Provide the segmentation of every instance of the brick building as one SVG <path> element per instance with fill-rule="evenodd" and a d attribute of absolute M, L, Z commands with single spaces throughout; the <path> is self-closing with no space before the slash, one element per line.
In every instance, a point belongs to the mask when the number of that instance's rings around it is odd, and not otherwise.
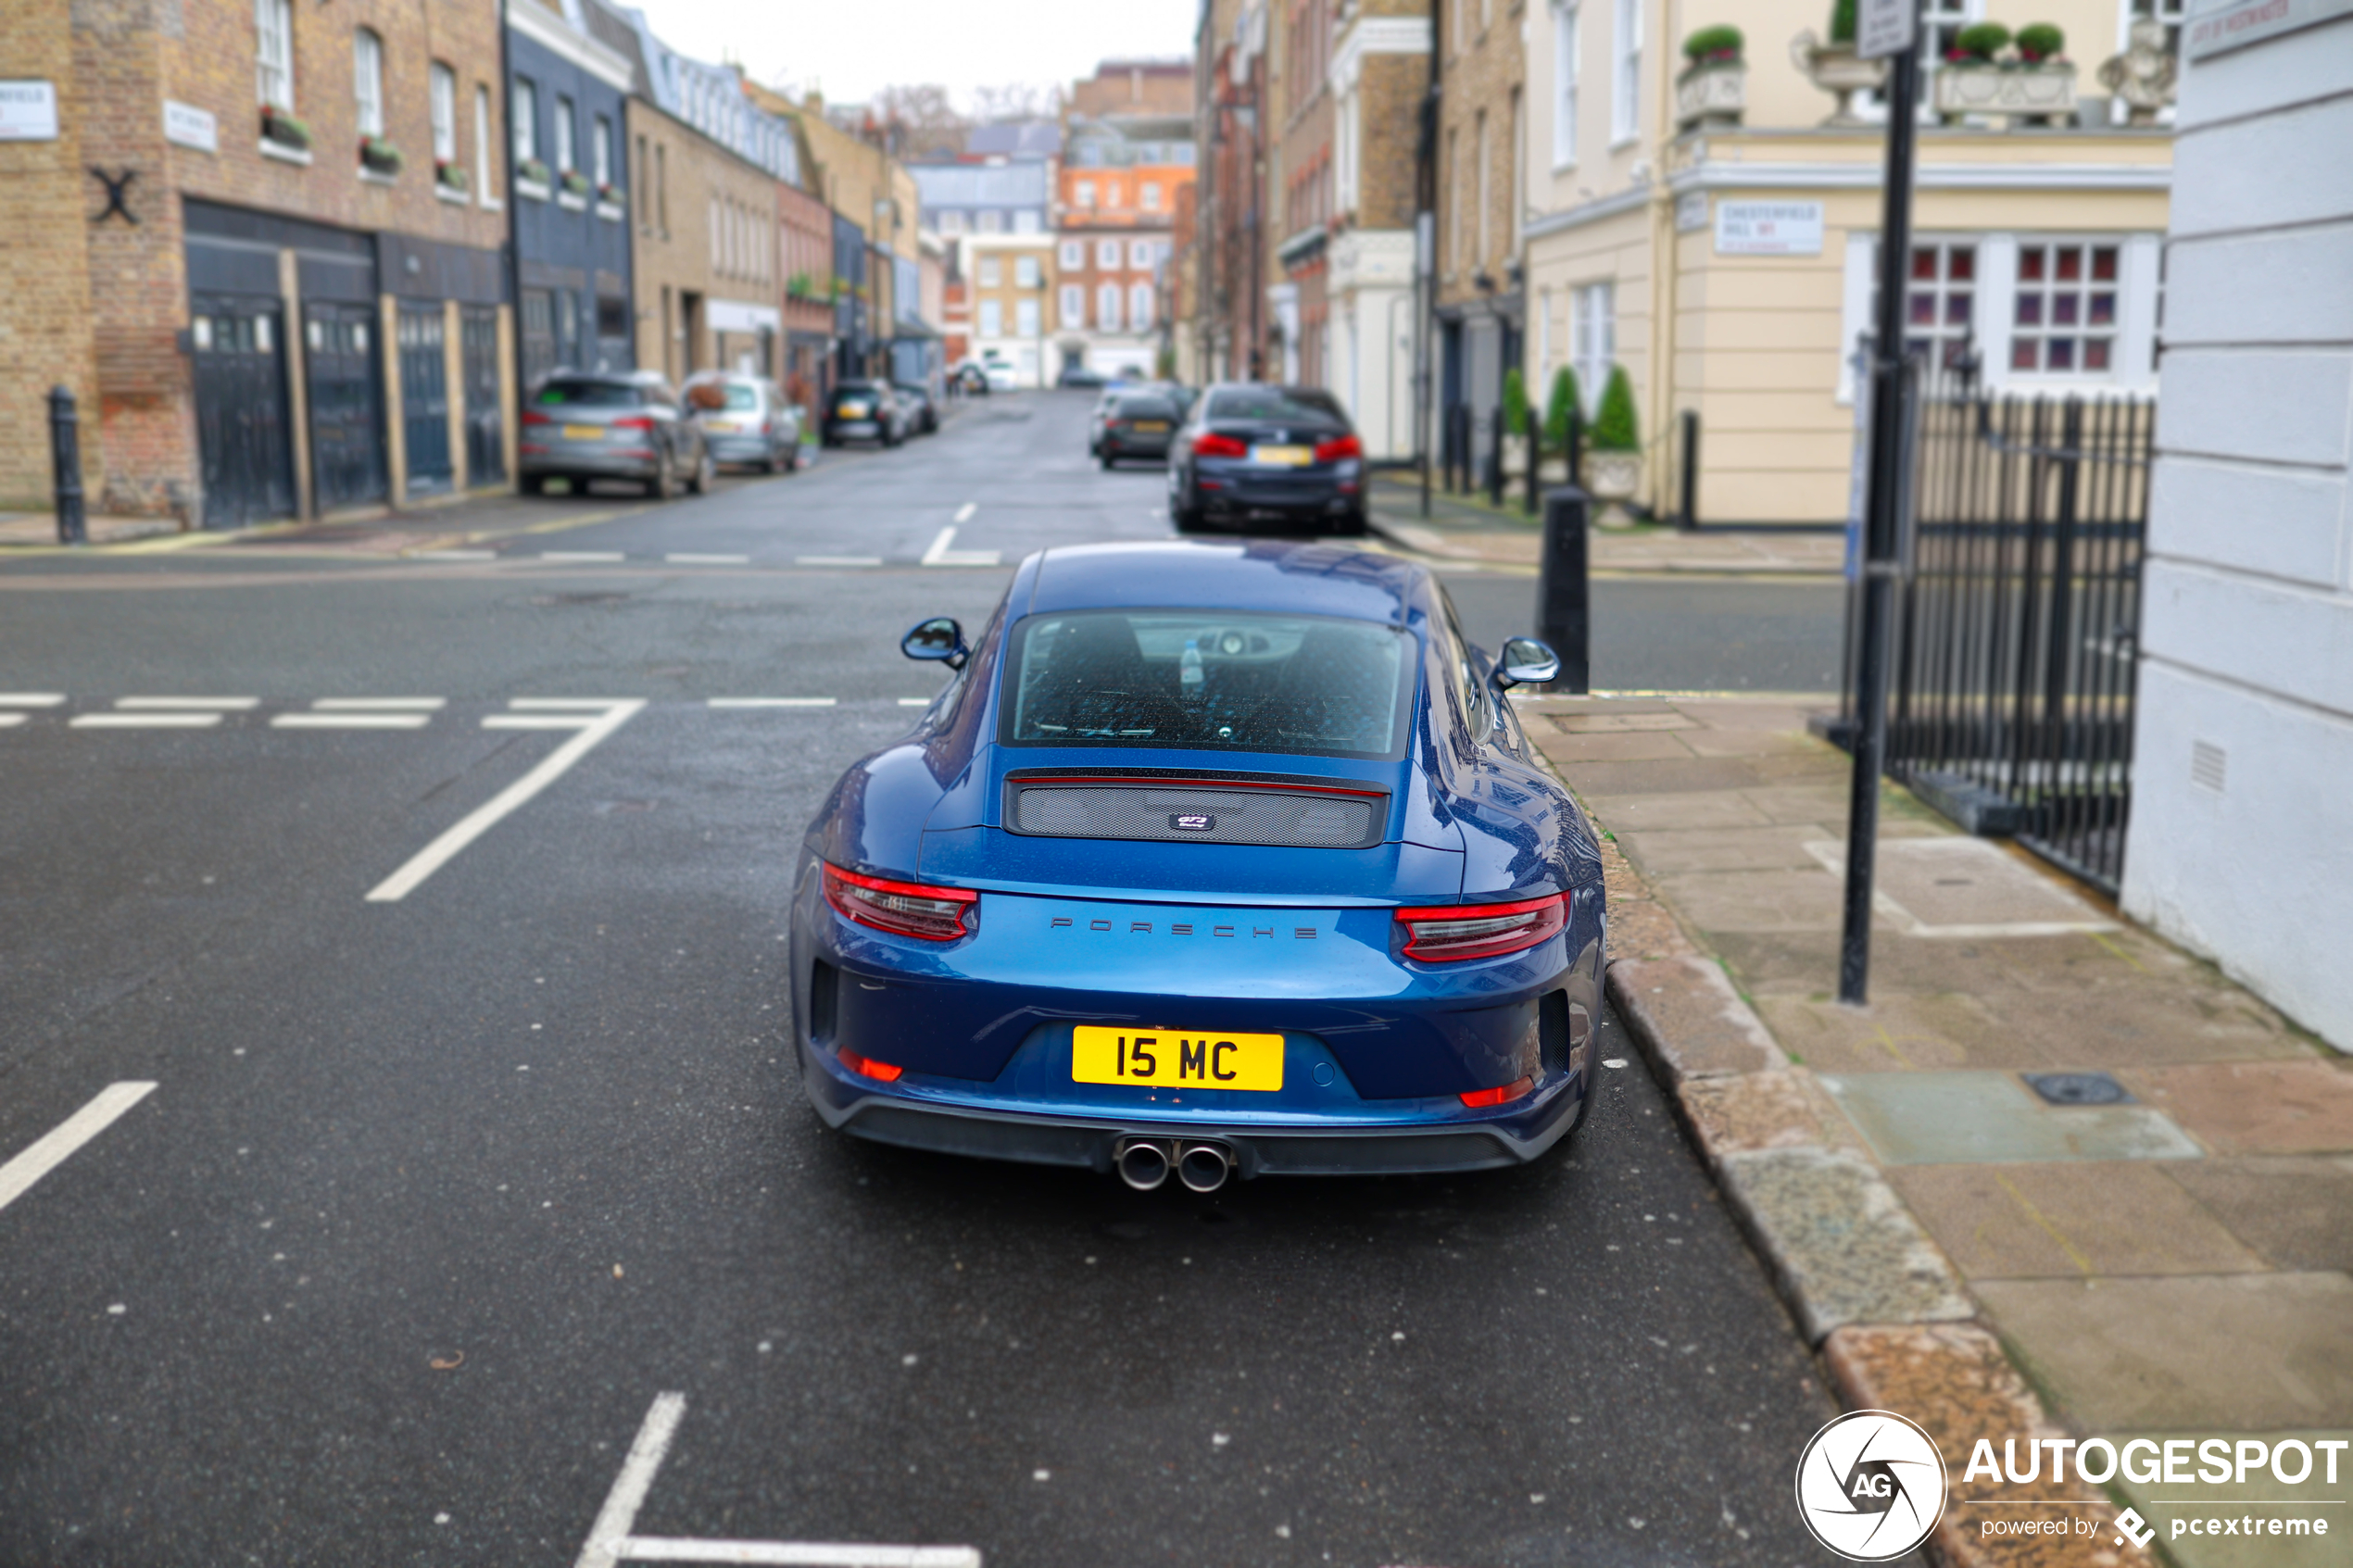
<path fill-rule="evenodd" d="M 786 282 L 782 309 L 786 334 L 782 383 L 789 398 L 812 416 L 833 383 L 835 307 L 831 299 L 833 215 L 821 200 L 799 185 L 780 181 L 775 185 L 780 233 L 780 270 Z M 803 173 L 809 168 L 803 148 Z"/>
<path fill-rule="evenodd" d="M 1331 51 L 1329 72 L 1333 137 L 1331 207 L 1322 283 L 1327 303 L 1327 385 L 1351 412 L 1369 457 L 1402 459 L 1415 455 L 1414 388 L 1416 345 L 1422 331 L 1415 284 L 1415 242 L 1421 111 L 1429 89 L 1430 0 L 1357 0 L 1346 12 Z"/>
<path fill-rule="evenodd" d="M 0 11 L 16 74 L 37 69 L 57 107 L 56 135 L 0 147 L 14 184 L 1 306 L 13 363 L 0 457 L 0 495 L 34 499 L 49 487 L 33 397 L 54 381 L 82 393 L 88 489 L 106 510 L 174 514 L 190 526 L 223 526 L 388 502 L 400 506 L 504 481 L 510 469 L 513 325 L 500 246 L 504 241 L 500 13 L 488 0 L 421 7 L 368 0 L 324 10 L 283 0 L 86 0 L 73 6 L 12 0 Z"/>
<path fill-rule="evenodd" d="M 1331 380 L 1327 248 L 1334 209 L 1334 117 L 1329 78 L 1338 0 L 1270 0 L 1269 118 L 1273 133 L 1266 179 L 1268 265 L 1267 375 L 1289 383 L 1327 386 Z"/>
<path fill-rule="evenodd" d="M 1203 381 L 1254 379 L 1263 371 L 1265 325 L 1267 122 L 1266 119 L 1268 23 L 1267 0 L 1205 0 L 1196 42 L 1195 137 L 1199 157 L 1198 219 L 1191 268 L 1197 278 L 1191 326 Z"/>
<path fill-rule="evenodd" d="M 1456 431 L 1454 409 L 1467 408 L 1472 456 L 1481 464 L 1490 459 L 1505 370 L 1519 363 L 1525 319 L 1520 257 L 1525 0 L 1437 0 L 1437 45 L 1441 52 L 1437 157 L 1437 401 L 1441 433 Z"/>
<path fill-rule="evenodd" d="M 1080 364 L 1105 373 L 1153 374 L 1168 331 L 1161 316 L 1160 270 L 1170 257 L 1177 194 L 1191 184 L 1195 171 L 1189 161 L 1130 162 L 1139 147 L 1155 159 L 1175 159 L 1178 146 L 1189 155 L 1189 142 L 1167 139 L 1139 143 L 1098 135 L 1073 139 L 1074 161 L 1062 169 L 1056 234 L 1056 282 L 1052 330 L 1063 366 Z M 1166 121 L 1169 138 L 1180 138 L 1189 126 L 1181 120 Z"/>
<path fill-rule="evenodd" d="M 972 349 L 975 358 L 1009 367 L 1017 386 L 1036 388 L 1051 384 L 1062 369 L 1051 333 L 1047 308 L 1057 294 L 1056 245 L 1051 234 L 1041 233 L 971 235 L 962 239 L 963 268 L 969 282 L 973 320 Z"/>

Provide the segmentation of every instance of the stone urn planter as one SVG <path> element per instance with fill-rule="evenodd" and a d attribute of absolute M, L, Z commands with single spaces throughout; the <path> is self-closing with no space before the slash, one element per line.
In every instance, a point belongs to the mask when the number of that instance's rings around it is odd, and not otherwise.
<path fill-rule="evenodd" d="M 1970 60 L 1940 64 L 1933 76 L 1932 107 L 1947 121 L 1997 114 L 2008 116 L 2013 126 L 2072 118 L 2076 107 L 2076 69 L 2070 63 L 2017 64 Z"/>
<path fill-rule="evenodd" d="M 1642 458 L 1638 451 L 1588 451 L 1584 456 L 1585 489 L 1604 505 L 1594 520 L 1599 526 L 1614 528 L 1630 527 L 1633 521 L 1626 506 L 1633 497 L 1641 479 Z"/>
<path fill-rule="evenodd" d="M 1824 124 L 1837 127 L 1870 123 L 1861 111 L 1862 97 L 1883 85 L 1886 70 L 1884 60 L 1858 58 L 1851 44 L 1819 43 L 1809 29 L 1792 40 L 1791 56 L 1794 65 L 1817 88 L 1831 94 L 1839 106 Z"/>
<path fill-rule="evenodd" d="M 1741 124 L 1745 107 L 1745 63 L 1736 59 L 1694 65 L 1679 75 L 1676 84 L 1676 116 L 1679 131 L 1731 128 Z"/>

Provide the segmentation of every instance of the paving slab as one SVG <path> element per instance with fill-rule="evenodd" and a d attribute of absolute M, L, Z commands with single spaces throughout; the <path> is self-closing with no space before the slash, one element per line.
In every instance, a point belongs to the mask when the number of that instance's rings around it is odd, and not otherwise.
<path fill-rule="evenodd" d="M 2006 1339 L 2024 1356 L 2027 1373 L 2056 1397 L 2082 1431 L 2101 1433 L 2153 1427 L 2263 1431 L 2313 1424 L 2353 1425 L 2353 1278 L 2338 1273 L 2272 1273 L 2139 1279 L 1980 1281 L 1974 1288 Z"/>
<path fill-rule="evenodd" d="M 1762 786 L 1743 791 L 1743 798 L 1769 822 L 1787 823 L 1820 822 L 1835 834 L 1844 834 L 1850 793 L 1844 783 L 1828 779 L 1815 784 Z"/>
<path fill-rule="evenodd" d="M 2237 1240 L 2229 1229 L 2155 1163 L 2121 1161 L 2103 1163 L 1914 1166 L 1891 1169 L 1889 1180 L 1967 1279 L 2226 1273 L 2262 1271 L 2266 1261 Z"/>
<path fill-rule="evenodd" d="M 1771 825 L 1777 821 L 1740 794 L 1721 791 L 1700 791 L 1656 794 L 1634 793 L 1617 795 L 1586 787 L 1571 773 L 1569 782 L 1601 824 L 1617 833 L 1667 829 L 1699 829 Z M 1842 821 L 1844 808 L 1842 800 L 1838 808 Z"/>
<path fill-rule="evenodd" d="M 1728 932 L 1837 930 L 1841 926 L 1843 892 L 1840 884 L 1818 870 L 1778 869 L 1720 872 L 1663 874 L 1654 879 L 1658 891 L 1686 922 L 1704 933 Z M 1874 924 L 1893 930 L 1885 922 L 1875 920 Z"/>
<path fill-rule="evenodd" d="M 1612 997 L 1653 1048 L 1664 1073 L 1672 1084 L 1692 1078 L 1773 1071 L 1784 1065 L 1784 1055 L 1716 961 L 1696 955 L 1655 960 L 1619 960 L 1611 965 L 1608 979 Z"/>
<path fill-rule="evenodd" d="M 1551 723 L 1555 730 L 1567 734 L 1637 732 L 1667 732 L 1698 730 L 1701 724 L 1667 703 L 1620 706 L 1551 716 Z"/>
<path fill-rule="evenodd" d="M 1953 1268 L 1869 1160 L 1852 1153 L 1820 1148 L 1787 1148 L 1728 1155 L 1718 1168 L 1807 1336 L 1816 1344 L 1833 1329 L 1855 1323 L 1886 1323 L 1963 1320 L 1974 1311 Z"/>
<path fill-rule="evenodd" d="M 2246 1157 L 2169 1163 L 2160 1169 L 2234 1233 L 2283 1270 L 2353 1272 L 2353 1157 Z"/>
<path fill-rule="evenodd" d="M 1575 769 L 1593 762 L 1688 759 L 1694 755 L 1681 736 L 1669 733 L 1633 731 L 1537 736 L 1536 743 L 1545 755 L 1565 768 Z"/>
<path fill-rule="evenodd" d="M 2340 1450 L 2337 1485 L 2325 1483 L 2325 1461 L 2315 1462 L 2310 1477 L 2301 1486 L 2284 1486 L 2266 1468 L 2251 1471 L 2244 1482 L 2201 1483 L 2188 1492 L 2176 1484 L 2133 1482 L 2120 1475 L 2117 1482 L 2133 1506 L 2159 1529 L 2168 1552 L 2179 1568 L 2335 1568 L 2353 1556 L 2353 1510 L 2342 1502 L 2353 1494 L 2353 1474 L 2348 1474 L 2348 1450 Z M 2303 1441 L 2318 1461 L 2320 1441 L 2353 1442 L 2353 1428 L 2307 1428 L 2285 1432 L 2224 1434 L 2209 1430 L 2134 1432 L 2113 1436 L 2119 1446 L 2138 1438 L 2160 1444 L 2185 1438 L 2198 1443 L 2217 1436 L 2254 1436 L 2272 1447 L 2286 1441 Z M 2175 1519 L 2239 1520 L 2239 1534 L 2173 1533 Z M 2268 1525 L 2300 1518 L 2310 1524 L 2327 1520 L 2325 1535 L 2271 1535 Z M 2339 1506 L 2278 1506 L 2284 1501 L 2334 1499 Z M 2185 1508 L 2177 1501 L 2192 1495 L 2198 1500 Z"/>
<path fill-rule="evenodd" d="M 1969 1457 L 1981 1438 L 2001 1445 L 2067 1436 L 2008 1360 L 1995 1337 L 1975 1323 L 1842 1327 L 1830 1336 L 1823 1351 L 1832 1378 L 1848 1408 L 1899 1411 L 1929 1431 L 1947 1462 L 1950 1502 L 1933 1542 L 1937 1558 L 1950 1568 L 2146 1568 L 2156 1558 L 2102 1528 L 2088 1536 L 2000 1536 L 1987 1533 L 2020 1518 L 2112 1518 L 2114 1512 L 2093 1486 L 2057 1494 L 2092 1505 L 2073 1510 L 2027 1506 L 2054 1497 L 2047 1482 L 1966 1481 Z"/>
<path fill-rule="evenodd" d="M 2026 937 L 2108 931 L 2117 922 L 2049 878 L 2023 865 L 2002 849 L 1984 840 L 1955 836 L 1922 836 L 1879 844 L 1875 859 L 1874 907 L 1892 915 L 1908 935 L 1943 939 Z M 1825 839 L 1806 846 L 1835 878 L 1843 876 L 1847 847 L 1842 840 Z"/>
<path fill-rule="evenodd" d="M 1822 1075 L 1823 1086 L 1861 1132 L 1876 1157 L 1890 1165 L 2001 1162 L 2196 1159 L 2204 1152 L 2160 1111 L 2146 1106 L 2051 1107 L 2007 1072 L 1890 1072 Z"/>
<path fill-rule="evenodd" d="M 1629 857 L 1644 874 L 1654 876 L 1671 872 L 1812 869 L 1818 862 L 1802 847 L 1806 839 L 1822 837 L 1822 829 L 1811 823 L 1793 826 L 1629 832 L 1619 836 Z"/>
<path fill-rule="evenodd" d="M 1569 783 L 1579 793 L 1598 796 L 1659 794 L 1739 790 L 1763 782 L 1764 776 L 1752 760 L 1735 758 L 1701 758 L 1687 755 L 1680 759 L 1563 764 Z"/>
<path fill-rule="evenodd" d="M 1738 729 L 1699 728 L 1680 734 L 1677 738 L 1692 753 L 1703 756 L 1796 758 L 1804 759 L 1810 770 L 1831 773 L 1843 771 L 1846 764 L 1843 755 L 1833 752 L 1825 757 L 1819 745 L 1807 736 L 1769 728 Z"/>
<path fill-rule="evenodd" d="M 1692 698 L 1679 699 L 1674 706 L 1679 712 L 1714 730 L 1778 732 L 1844 761 L 1845 755 L 1806 733 L 1806 719 L 1818 709 L 1835 707 L 1834 696 L 1822 703 L 1797 704 L 1758 700 Z"/>
<path fill-rule="evenodd" d="M 1979 997 L 1958 991 L 1921 995 L 1896 990 L 1883 982 L 1873 986 L 1874 998 L 1867 1007 L 1849 1007 L 1831 1001 L 1827 994 L 1758 997 L 1756 1006 L 1785 1051 L 1816 1071 L 1831 1073 L 2045 1067 L 2050 1062 L 1990 1013 Z"/>
<path fill-rule="evenodd" d="M 2309 1059 L 2301 1061 L 2235 1062 L 2147 1068 L 2128 1074 L 2134 1087 L 2152 1104 L 2165 1108 L 2219 1154 L 2353 1153 L 2353 1069 Z"/>

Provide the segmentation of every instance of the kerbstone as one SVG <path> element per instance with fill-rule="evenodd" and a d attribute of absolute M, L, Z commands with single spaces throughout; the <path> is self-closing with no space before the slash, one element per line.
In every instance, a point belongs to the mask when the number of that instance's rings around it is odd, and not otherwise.
<path fill-rule="evenodd" d="M 1974 1311 L 1949 1262 L 1868 1160 L 1851 1153 L 1814 1148 L 1792 1148 L 1729 1155 L 1719 1166 L 1813 1343 L 1843 1324 L 1959 1321 Z"/>
<path fill-rule="evenodd" d="M 1693 1078 L 1771 1071 L 1784 1065 L 1784 1055 L 1715 961 L 1694 955 L 1657 960 L 1622 960 L 1612 964 L 1608 976 L 1612 999 L 1654 1048 L 1667 1079 L 1676 1085 Z"/>

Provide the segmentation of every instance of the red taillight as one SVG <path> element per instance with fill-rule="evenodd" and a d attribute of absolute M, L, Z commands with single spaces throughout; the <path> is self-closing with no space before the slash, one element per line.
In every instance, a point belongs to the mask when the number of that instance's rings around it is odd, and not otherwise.
<path fill-rule="evenodd" d="M 848 920 L 895 934 L 936 941 L 954 940 L 968 934 L 964 917 L 976 904 L 977 893 L 965 889 L 923 885 L 865 876 L 828 865 L 824 868 L 824 895 L 833 907 Z"/>
<path fill-rule="evenodd" d="M 1196 457 L 1227 458 L 1245 458 L 1248 454 L 1248 446 L 1244 442 L 1237 438 L 1214 433 L 1204 433 L 1195 440 L 1193 450 Z"/>
<path fill-rule="evenodd" d="M 1319 463 L 1333 462 L 1347 458 L 1361 458 L 1362 447 L 1360 440 L 1352 434 L 1317 444 L 1314 450 L 1315 460 Z"/>
<path fill-rule="evenodd" d="M 886 1083 L 896 1081 L 903 1073 L 903 1067 L 875 1060 L 844 1049 L 838 1052 L 838 1060 L 851 1072 Z"/>
<path fill-rule="evenodd" d="M 608 428 L 611 430 L 628 430 L 650 433 L 654 427 L 654 420 L 649 417 L 638 416 L 616 419 L 610 421 Z"/>
<path fill-rule="evenodd" d="M 1533 1076 L 1524 1076 L 1511 1084 L 1502 1086 L 1460 1094 L 1458 1098 L 1466 1108 L 1477 1109 L 1502 1104 L 1521 1097 L 1532 1089 L 1535 1082 Z M 898 1070 L 894 1069 L 890 1071 L 894 1077 Z"/>
<path fill-rule="evenodd" d="M 521 422 L 524 425 L 547 425 L 556 422 L 551 416 L 535 410 L 527 410 L 522 414 Z"/>
<path fill-rule="evenodd" d="M 1471 906 L 1399 908 L 1395 912 L 1396 921 L 1406 929 L 1403 956 L 1426 961 L 1455 961 L 1506 954 L 1530 947 L 1559 933 L 1567 924 L 1566 898 L 1555 895 L 1535 899 Z"/>

